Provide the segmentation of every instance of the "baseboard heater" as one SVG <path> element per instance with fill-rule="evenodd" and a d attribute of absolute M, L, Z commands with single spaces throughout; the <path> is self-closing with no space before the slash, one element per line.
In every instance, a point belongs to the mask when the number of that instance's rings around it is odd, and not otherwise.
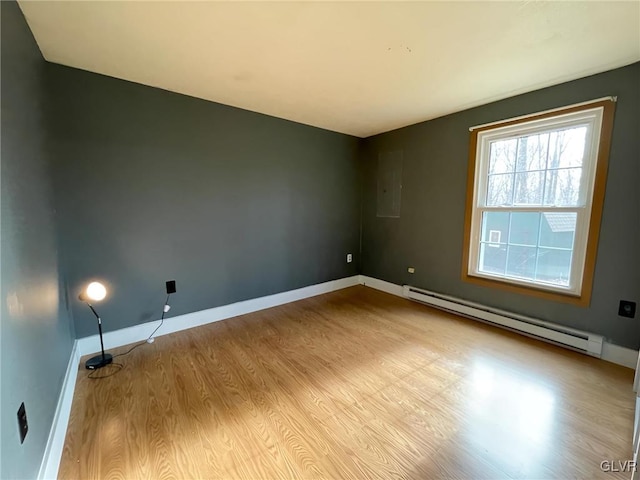
<path fill-rule="evenodd" d="M 403 285 L 403 295 L 408 298 L 434 307 L 467 317 L 489 323 L 533 337 L 596 357 L 600 358 L 602 353 L 603 337 L 598 335 L 558 325 L 548 322 L 488 307 L 449 296 L 409 286 Z"/>

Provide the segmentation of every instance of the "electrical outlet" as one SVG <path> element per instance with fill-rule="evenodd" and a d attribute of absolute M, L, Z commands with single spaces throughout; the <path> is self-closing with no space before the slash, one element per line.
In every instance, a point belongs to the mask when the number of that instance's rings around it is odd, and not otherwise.
<path fill-rule="evenodd" d="M 408 267 L 407 271 L 409 272 L 407 273 L 414 274 L 415 272 L 415 268 L 413 267 Z"/>
<path fill-rule="evenodd" d="M 621 300 L 619 306 L 618 315 L 623 317 L 634 318 L 636 309 L 636 303 L 629 301 Z"/>
<path fill-rule="evenodd" d="M 351 263 L 353 259 L 352 256 L 353 255 L 349 253 L 348 255 L 347 253 L 346 259 L 347 263 Z"/>
<path fill-rule="evenodd" d="M 26 408 L 23 401 L 22 402 L 17 413 L 19 433 L 20 435 L 20 443 L 23 444 L 28 431 L 28 425 L 26 412 Z"/>

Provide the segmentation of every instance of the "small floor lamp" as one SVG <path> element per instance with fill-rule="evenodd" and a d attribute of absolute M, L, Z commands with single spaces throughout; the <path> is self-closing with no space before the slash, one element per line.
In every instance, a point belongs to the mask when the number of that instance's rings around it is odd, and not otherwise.
<path fill-rule="evenodd" d="M 106 295 L 106 288 L 100 282 L 92 282 L 83 290 L 79 297 L 79 299 L 87 304 L 97 319 L 100 338 L 101 350 L 101 354 L 93 357 L 86 361 L 85 365 L 86 369 L 95 370 L 112 363 L 113 358 L 111 354 L 105 353 L 104 348 L 101 321 L 100 317 L 90 302 L 90 301 L 100 301 L 104 299 Z"/>

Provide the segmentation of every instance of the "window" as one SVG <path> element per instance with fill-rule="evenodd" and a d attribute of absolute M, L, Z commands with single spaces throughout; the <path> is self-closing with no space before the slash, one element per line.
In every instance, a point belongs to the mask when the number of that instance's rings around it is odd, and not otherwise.
<path fill-rule="evenodd" d="M 614 106 L 612 98 L 479 127 L 472 129 L 463 264 L 463 278 L 472 282 L 584 305 L 589 303 L 603 200 Z"/>

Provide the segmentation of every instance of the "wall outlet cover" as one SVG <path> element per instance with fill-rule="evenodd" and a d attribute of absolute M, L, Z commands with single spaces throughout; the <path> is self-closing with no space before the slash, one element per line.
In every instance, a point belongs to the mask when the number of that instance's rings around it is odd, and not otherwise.
<path fill-rule="evenodd" d="M 618 315 L 623 317 L 634 318 L 636 310 L 636 302 L 621 300 L 619 306 Z"/>
<path fill-rule="evenodd" d="M 347 263 L 351 263 L 353 259 L 352 256 L 352 254 L 347 254 Z"/>
<path fill-rule="evenodd" d="M 408 267 L 407 271 L 409 271 L 407 272 L 411 274 L 415 273 L 415 268 L 413 267 Z"/>

